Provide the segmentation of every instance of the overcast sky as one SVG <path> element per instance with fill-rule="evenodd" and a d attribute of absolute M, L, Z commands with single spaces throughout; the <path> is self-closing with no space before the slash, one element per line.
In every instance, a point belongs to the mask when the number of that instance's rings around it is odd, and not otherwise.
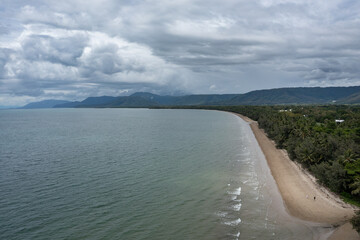
<path fill-rule="evenodd" d="M 16 106 L 39 100 L 52 99 L 81 100 L 90 96 L 110 95 L 114 96 L 127 95 L 137 91 L 148 91 L 160 94 L 214 93 L 242 93 L 258 89 L 301 86 L 347 86 L 360 85 L 360 1 L 356 0 L 177 0 L 77 0 L 35 0 L 31 1 L 1 0 L 0 9 L 0 106 Z"/>

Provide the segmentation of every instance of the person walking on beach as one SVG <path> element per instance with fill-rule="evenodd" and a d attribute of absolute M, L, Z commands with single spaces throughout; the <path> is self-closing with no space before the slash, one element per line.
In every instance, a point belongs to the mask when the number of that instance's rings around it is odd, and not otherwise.
<path fill-rule="evenodd" d="M 314 202 L 316 200 L 316 196 L 314 196 Z"/>

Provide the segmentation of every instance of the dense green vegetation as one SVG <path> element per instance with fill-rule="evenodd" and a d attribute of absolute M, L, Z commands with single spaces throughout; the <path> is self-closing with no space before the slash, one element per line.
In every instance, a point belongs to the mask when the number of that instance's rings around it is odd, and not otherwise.
<path fill-rule="evenodd" d="M 355 216 L 351 219 L 351 224 L 352 222 L 353 227 L 356 231 L 360 233 L 360 211 L 357 211 Z"/>

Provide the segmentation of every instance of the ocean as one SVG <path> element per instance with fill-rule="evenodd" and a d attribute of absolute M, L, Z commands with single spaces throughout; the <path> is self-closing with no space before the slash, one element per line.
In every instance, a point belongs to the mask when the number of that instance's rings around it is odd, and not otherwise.
<path fill-rule="evenodd" d="M 214 239 L 311 239 L 318 231 L 313 226 L 290 217 L 286 213 L 280 197 L 260 149 L 248 125 L 234 114 L 216 111 L 196 110 L 122 109 L 36 109 L 32 110 L 0 110 L 0 239 Z"/>

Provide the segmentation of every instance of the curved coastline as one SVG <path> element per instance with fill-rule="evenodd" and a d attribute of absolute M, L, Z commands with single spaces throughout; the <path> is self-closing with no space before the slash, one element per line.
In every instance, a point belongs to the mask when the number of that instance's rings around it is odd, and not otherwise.
<path fill-rule="evenodd" d="M 333 230 L 327 235 L 328 239 L 334 240 L 339 239 L 360 239 L 360 237 L 356 231 L 349 226 L 348 220 L 353 216 L 355 208 L 352 206 L 343 202 L 340 198 L 315 182 L 317 181 L 296 163 L 291 161 L 284 150 L 277 149 L 274 142 L 268 138 L 264 131 L 258 127 L 258 123 L 240 114 L 233 113 L 248 123 L 266 159 L 267 164 L 278 188 L 287 212 L 292 216 L 304 221 L 313 222 L 315 227 L 318 224 L 325 224 Z"/>

